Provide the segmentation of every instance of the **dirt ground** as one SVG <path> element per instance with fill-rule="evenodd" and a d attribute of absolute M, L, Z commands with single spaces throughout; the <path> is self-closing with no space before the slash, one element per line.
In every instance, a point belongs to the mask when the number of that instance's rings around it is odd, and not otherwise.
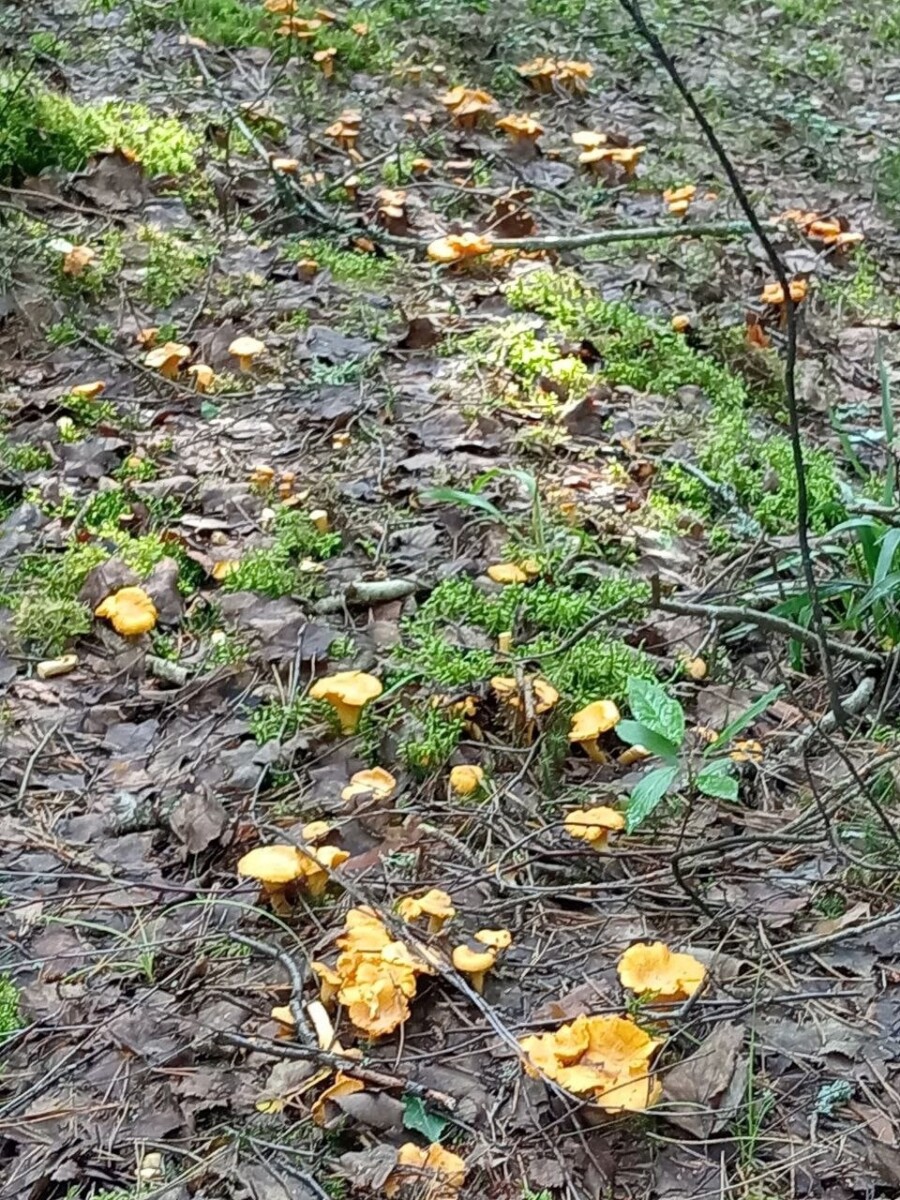
<path fill-rule="evenodd" d="M 900 507 L 892 394 L 900 378 L 900 16 L 888 0 L 647 3 L 643 11 L 720 140 L 796 296 L 796 426 L 783 373 L 792 335 L 772 263 L 683 96 L 615 0 L 383 1 L 330 11 L 277 0 L 63 0 L 0 7 L 0 1200 L 476 1199 L 891 1197 L 900 1191 L 898 664 Z M 630 983 L 622 955 L 660 941 L 682 969 Z M 294 874 L 258 882 L 246 855 L 283 845 Z M 542 1035 L 569 1049 L 552 1063 L 520 1041 Z M 402 903 L 444 891 L 449 920 Z M 628 1095 L 577 1082 L 577 1069 L 613 1076 Z M 336 675 L 370 691 L 338 705 Z M 587 1017 L 599 1041 L 574 1045 Z M 805 492 L 810 536 L 798 535 Z"/>

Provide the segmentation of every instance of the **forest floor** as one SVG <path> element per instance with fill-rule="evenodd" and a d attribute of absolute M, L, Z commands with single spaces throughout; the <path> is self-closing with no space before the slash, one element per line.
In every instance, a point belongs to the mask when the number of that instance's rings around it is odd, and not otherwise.
<path fill-rule="evenodd" d="M 388 0 L 330 11 L 270 0 L 65 0 L 0 10 L 0 1200 L 302 1200 L 366 1196 L 518 1200 L 895 1195 L 900 1187 L 900 813 L 898 493 L 892 390 L 900 380 L 900 15 L 890 1 L 789 0 L 647 4 L 645 13 L 713 127 L 797 291 L 797 392 L 811 543 L 804 554 L 784 363 L 790 337 L 767 254 L 681 95 L 614 0 Z M 685 955 L 694 980 L 665 986 L 646 964 L 638 983 L 617 966 L 628 947 L 656 942 Z M 263 889 L 237 863 L 266 844 L 286 845 L 299 878 Z M 96 614 L 124 588 L 153 603 L 141 632 Z M 436 889 L 449 895 L 454 916 L 433 932 L 399 900 Z M 563 1058 L 524 1061 L 519 1041 L 574 1023 Z M 484 980 L 460 966 L 482 929 L 503 931 Z M 338 714 L 331 676 L 371 690 Z M 360 908 L 370 908 L 374 943 L 355 950 Z M 340 937 L 341 1005 L 328 997 Z"/>

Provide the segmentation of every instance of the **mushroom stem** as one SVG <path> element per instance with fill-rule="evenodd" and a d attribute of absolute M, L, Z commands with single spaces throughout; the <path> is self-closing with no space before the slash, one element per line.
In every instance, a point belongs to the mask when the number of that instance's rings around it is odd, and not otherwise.
<path fill-rule="evenodd" d="M 440 933 L 445 922 L 445 918 L 441 916 L 431 915 L 428 920 L 427 930 L 428 934 L 435 934 Z"/>
<path fill-rule="evenodd" d="M 474 972 L 470 974 L 471 985 L 480 996 L 483 992 L 483 988 L 486 971 L 479 972 Z"/>
<path fill-rule="evenodd" d="M 598 763 L 607 763 L 610 759 L 605 752 L 599 748 L 597 738 L 583 741 L 581 744 L 591 761 Z"/>

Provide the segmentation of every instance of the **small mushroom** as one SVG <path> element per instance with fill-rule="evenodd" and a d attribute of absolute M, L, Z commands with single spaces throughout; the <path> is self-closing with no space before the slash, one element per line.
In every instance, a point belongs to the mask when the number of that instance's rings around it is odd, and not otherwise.
<path fill-rule="evenodd" d="M 593 75 L 593 66 L 589 63 L 577 60 L 557 60 L 555 81 L 568 90 L 575 92 L 582 92 L 586 90 L 588 82 Z"/>
<path fill-rule="evenodd" d="M 766 284 L 760 295 L 761 302 L 774 307 L 779 307 L 785 304 L 785 297 L 784 290 L 780 282 L 775 281 Z M 789 291 L 790 297 L 794 304 L 800 304 L 806 297 L 808 293 L 808 283 L 804 278 L 795 277 L 789 281 Z"/>
<path fill-rule="evenodd" d="M 265 344 L 252 336 L 244 335 L 233 340 L 228 347 L 228 352 L 237 358 L 239 369 L 244 372 L 250 372 L 253 368 L 255 358 L 264 352 L 266 348 Z"/>
<path fill-rule="evenodd" d="M 533 59 L 516 67 L 516 72 L 525 79 L 538 91 L 542 93 L 548 93 L 552 91 L 553 81 L 557 72 L 557 65 L 556 60 L 542 56 Z"/>
<path fill-rule="evenodd" d="M 309 515 L 309 519 L 319 534 L 327 534 L 330 529 L 330 519 L 327 510 L 318 508 L 310 511 Z"/>
<path fill-rule="evenodd" d="M 349 784 L 342 789 L 341 797 L 346 803 L 359 797 L 370 796 L 377 801 L 388 798 L 396 788 L 397 782 L 394 776 L 386 770 L 380 767 L 355 772 L 350 778 Z"/>
<path fill-rule="evenodd" d="M 130 586 L 123 588 L 108 596 L 95 608 L 94 615 L 109 620 L 116 632 L 123 636 L 135 636 L 149 632 L 155 627 L 158 617 L 157 609 L 149 596 L 142 588 Z"/>
<path fill-rule="evenodd" d="M 360 134 L 360 127 L 362 119 L 361 113 L 356 110 L 344 110 L 336 121 L 325 130 L 326 136 L 337 142 L 344 150 L 353 151 Z"/>
<path fill-rule="evenodd" d="M 177 377 L 180 366 L 190 355 L 191 351 L 189 346 L 173 342 L 166 342 L 161 346 L 153 348 L 145 355 L 144 363 L 148 368 L 156 370 L 165 378 L 173 379 Z"/>
<path fill-rule="evenodd" d="M 506 929 L 499 929 L 495 930 L 487 929 L 477 931 L 474 935 L 475 940 L 496 950 L 505 950 L 509 948 L 512 943 L 512 935 L 510 931 Z"/>
<path fill-rule="evenodd" d="M 683 313 L 677 313 L 672 316 L 671 321 L 671 326 L 674 332 L 681 334 L 687 333 L 692 327 L 691 319 L 690 315 Z"/>
<path fill-rule="evenodd" d="M 456 914 L 451 898 L 447 893 L 440 889 L 432 889 L 420 897 L 403 897 L 397 903 L 397 912 L 403 921 L 412 922 L 423 916 L 428 916 L 427 933 L 432 934 L 440 933 L 447 921 L 453 918 Z"/>
<path fill-rule="evenodd" d="M 102 394 L 106 388 L 105 382 L 98 380 L 75 385 L 68 389 L 69 396 L 77 396 L 89 399 L 93 399 Z"/>
<path fill-rule="evenodd" d="M 760 763 L 763 758 L 763 747 L 759 741 L 752 739 L 743 739 L 735 742 L 729 756 L 732 761 L 740 763 L 745 762 Z"/>
<path fill-rule="evenodd" d="M 582 130 L 571 133 L 571 140 L 582 152 L 595 150 L 606 144 L 608 139 L 607 134 L 591 130 Z"/>
<path fill-rule="evenodd" d="M 460 128 L 473 129 L 481 116 L 496 110 L 497 104 L 493 97 L 485 91 L 458 86 L 440 97 L 440 102 L 449 112 L 453 120 Z"/>
<path fill-rule="evenodd" d="M 669 1003 L 687 999 L 695 993 L 705 981 L 707 974 L 706 968 L 692 955 L 685 953 L 675 953 L 663 942 L 637 943 L 629 947 L 621 956 L 617 965 L 617 971 L 621 985 L 639 996 L 650 992 L 658 1002 Z"/>
<path fill-rule="evenodd" d="M 207 393 L 214 384 L 216 379 L 215 373 L 212 367 L 204 363 L 197 363 L 189 367 L 187 373 L 193 377 L 196 390 L 201 393 Z"/>
<path fill-rule="evenodd" d="M 490 238 L 484 235 L 468 232 L 458 235 L 448 235 L 431 242 L 426 250 L 430 260 L 444 264 L 452 264 L 471 257 L 476 257 L 490 252 L 494 248 Z"/>
<path fill-rule="evenodd" d="M 487 574 L 493 582 L 504 585 L 528 583 L 529 574 L 520 566 L 514 563 L 501 563 L 492 565 L 487 568 Z"/>
<path fill-rule="evenodd" d="M 299 168 L 300 163 L 297 158 L 276 156 L 271 159 L 271 165 L 273 170 L 282 174 L 296 174 Z"/>
<path fill-rule="evenodd" d="M 315 52 L 313 55 L 313 60 L 320 68 L 324 77 L 327 79 L 333 77 L 334 73 L 334 60 L 337 54 L 337 48 L 332 46 Z"/>
<path fill-rule="evenodd" d="M 515 143 L 535 144 L 544 132 L 543 126 L 539 124 L 532 114 L 525 114 L 521 115 L 512 114 L 499 119 L 495 123 L 496 127 L 509 135 Z"/>
<path fill-rule="evenodd" d="M 97 252 L 88 245 L 82 244 L 69 247 L 64 254 L 62 266 L 63 274 L 76 278 L 81 276 L 87 268 L 97 257 Z"/>
<path fill-rule="evenodd" d="M 451 768 L 449 779 L 450 790 L 457 795 L 466 796 L 473 794 L 480 789 L 484 781 L 484 770 L 480 766 L 472 764 L 460 764 Z"/>
<path fill-rule="evenodd" d="M 334 709 L 344 733 L 351 733 L 355 731 L 362 711 L 365 705 L 382 694 L 383 686 L 375 676 L 357 670 L 342 672 L 317 680 L 310 689 L 309 694 L 311 698 L 325 701 Z"/>
<path fill-rule="evenodd" d="M 452 955 L 452 962 L 455 969 L 461 973 L 469 975 L 472 986 L 480 995 L 483 991 L 485 974 L 494 966 L 499 953 L 496 948 L 472 941 L 472 943 L 463 944 L 454 948 Z"/>
<path fill-rule="evenodd" d="M 606 846 L 610 832 L 622 831 L 626 823 L 624 815 L 613 809 L 606 806 L 598 806 L 587 810 L 574 810 L 567 815 L 564 822 L 565 831 L 570 836 L 587 843 L 597 850 L 601 850 Z"/>
<path fill-rule="evenodd" d="M 36 674 L 39 679 L 44 680 L 68 674 L 78 666 L 79 660 L 77 654 L 71 653 L 52 659 L 38 662 L 35 669 Z"/>
<path fill-rule="evenodd" d="M 619 710 L 613 702 L 608 700 L 599 700 L 586 706 L 573 715 L 569 735 L 570 743 L 581 745 L 592 760 L 596 762 L 607 762 L 607 756 L 598 748 L 597 741 L 601 735 L 614 728 L 620 719 Z"/>
<path fill-rule="evenodd" d="M 686 213 L 696 194 L 696 185 L 689 184 L 678 188 L 666 189 L 663 193 L 663 200 L 667 204 L 670 214 L 682 216 Z"/>
<path fill-rule="evenodd" d="M 309 40 L 314 39 L 324 23 L 320 20 L 299 18 L 295 16 L 287 16 L 275 31 L 276 35 L 284 37 L 290 37 L 300 40 Z"/>

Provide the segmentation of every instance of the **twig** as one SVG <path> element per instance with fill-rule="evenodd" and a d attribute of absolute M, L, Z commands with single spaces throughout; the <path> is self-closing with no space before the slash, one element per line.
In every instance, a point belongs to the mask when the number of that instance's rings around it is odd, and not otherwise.
<path fill-rule="evenodd" d="M 786 347 L 784 369 L 784 384 L 792 455 L 797 487 L 797 519 L 798 541 L 817 645 L 836 723 L 843 724 L 843 712 L 831 657 L 831 649 L 814 570 L 809 538 L 809 504 L 795 375 L 797 351 L 797 329 L 796 306 L 791 296 L 787 271 L 764 226 L 757 216 L 750 199 L 725 148 L 656 32 L 647 24 L 639 0 L 618 0 L 621 6 L 630 18 L 638 35 L 646 42 L 653 56 L 665 71 L 692 114 L 723 169 L 738 203 L 760 243 L 782 290 L 786 329 Z"/>
<path fill-rule="evenodd" d="M 312 1047 L 316 1042 L 316 1034 L 307 1019 L 302 1000 L 303 990 L 303 980 L 297 963 L 289 954 L 275 946 L 233 932 L 229 935 L 240 944 L 279 962 L 286 972 L 291 983 L 292 991 L 289 1006 L 296 1030 L 301 1031 Z"/>
<path fill-rule="evenodd" d="M 802 733 L 789 744 L 781 757 L 792 760 L 817 736 L 823 736 L 833 733 L 836 725 L 833 712 L 828 712 L 817 722 Z M 874 676 L 867 674 L 847 697 L 841 700 L 843 711 L 849 715 L 859 715 L 868 707 L 874 694 L 876 681 Z"/>
<path fill-rule="evenodd" d="M 574 235 L 550 235 L 543 237 L 505 238 L 491 239 L 491 246 L 497 249 L 562 251 L 623 242 L 709 237 L 722 238 L 745 236 L 756 231 L 745 221 L 725 222 L 701 222 L 681 224 L 622 227 Z M 366 230 L 368 236 L 402 248 L 420 250 L 427 247 L 429 240 L 389 236 L 380 230 Z M 775 224 L 768 224 L 763 227 L 774 233 L 779 227 Z"/>
<path fill-rule="evenodd" d="M 696 603 L 663 598 L 659 593 L 659 579 L 655 576 L 652 582 L 654 590 L 653 606 L 660 610 L 679 615 L 696 616 L 724 623 L 737 623 L 744 622 L 775 633 L 779 633 L 813 648 L 819 648 L 822 643 L 818 634 L 783 617 L 739 605 L 720 605 Z M 880 667 L 884 665 L 885 655 L 827 637 L 825 643 L 829 652 L 858 662 Z"/>
<path fill-rule="evenodd" d="M 633 599 L 627 598 L 594 615 L 577 630 L 552 649 L 538 653 L 526 655 L 512 655 L 506 656 L 519 662 L 534 662 L 543 660 L 565 652 L 575 646 L 594 630 L 632 607 L 634 603 Z"/>
<path fill-rule="evenodd" d="M 782 958 L 796 957 L 848 939 L 857 935 L 900 922 L 900 906 L 882 915 L 856 925 L 850 926 L 832 933 L 801 940 L 783 947 L 773 947 Z"/>
<path fill-rule="evenodd" d="M 240 1048 L 275 1057 L 317 1061 L 380 1087 L 403 1090 L 446 1108 L 448 1112 L 454 1112 L 457 1106 L 456 1098 L 406 1078 L 371 1069 L 362 1065 L 355 1059 L 321 1050 L 315 1045 L 305 1046 L 290 1042 L 278 1042 L 261 1038 L 252 1038 L 220 1030 L 219 1035 L 223 1041 Z"/>

